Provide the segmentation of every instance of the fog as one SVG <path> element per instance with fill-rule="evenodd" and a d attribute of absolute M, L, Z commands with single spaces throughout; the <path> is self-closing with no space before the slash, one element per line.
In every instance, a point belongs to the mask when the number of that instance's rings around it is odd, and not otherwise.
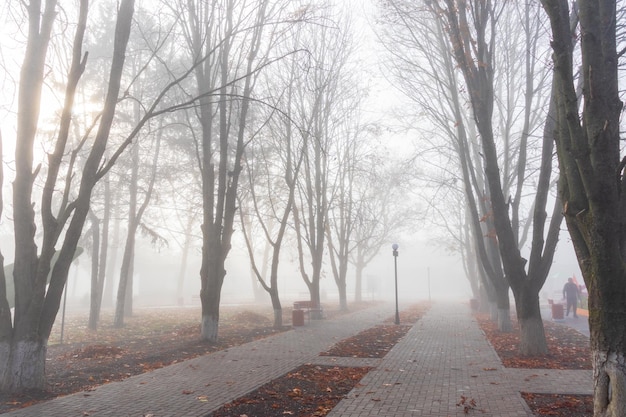
<path fill-rule="evenodd" d="M 419 110 L 419 95 L 411 102 L 402 79 L 394 79 L 381 73 L 390 71 L 378 61 L 383 47 L 375 41 L 374 31 L 362 29 L 373 20 L 363 14 L 376 13 L 375 7 L 367 5 L 357 9 L 355 43 L 363 46 L 346 63 L 368 69 L 354 79 L 369 85 L 361 91 L 364 101 L 341 103 L 338 109 L 357 107 L 361 118 L 355 126 L 345 127 L 346 133 L 366 123 L 378 123 L 355 148 L 365 153 L 355 156 L 355 162 L 385 160 L 392 169 L 372 173 L 382 177 L 397 175 L 395 165 L 406 164 L 403 174 L 422 175 L 422 183 L 414 182 L 410 193 L 430 193 L 417 188 L 430 181 L 454 190 L 458 174 L 446 167 L 451 157 L 445 154 L 416 156 L 425 146 L 432 147 L 434 132 L 440 129 Z M 364 270 L 362 296 L 364 300 L 393 299 L 397 290 L 400 301 L 449 299 L 468 300 L 472 295 L 460 255 L 443 249 L 448 245 L 440 238 L 447 233 L 431 223 L 428 227 L 408 219 L 406 226 L 397 228 L 398 239 L 390 239 Z M 179 242 L 186 240 L 183 231 L 155 227 L 158 222 L 169 223 L 184 210 L 191 218 L 197 209 L 191 203 L 186 207 L 178 207 L 179 191 L 199 197 L 198 189 L 185 183 L 184 172 L 178 171 L 179 183 L 159 179 L 156 186 L 163 199 L 176 201 L 169 206 L 170 213 L 164 215 L 163 206 L 150 212 L 157 203 L 151 204 L 147 214 L 149 224 L 170 242 L 156 249 L 146 237 L 138 236 L 135 250 L 133 296 L 136 306 L 199 305 L 200 277 L 200 225 L 194 224 L 194 238 L 185 269 L 184 284 L 180 293 L 178 286 L 182 255 Z M 221 292 L 221 304 L 261 302 L 271 305 L 267 294 L 260 299 L 254 289 L 256 281 L 252 274 L 248 254 L 241 237 L 241 227 L 237 226 L 232 249 L 228 254 L 226 265 L 227 274 Z M 279 273 L 279 293 L 286 306 L 292 300 L 309 298 L 308 289 L 300 274 L 292 235 L 291 240 L 284 244 Z M 563 231 L 550 274 L 540 294 L 542 298 L 553 298 L 570 275 L 581 276 L 567 233 Z M 88 309 L 91 288 L 91 256 L 88 249 L 74 263 L 68 278 L 68 306 L 73 309 Z M 104 308 L 112 308 L 120 272 L 122 244 L 118 243 L 118 248 L 110 247 L 109 259 L 116 258 L 117 262 L 107 265 L 110 292 L 105 293 Z M 322 302 L 329 306 L 338 305 L 338 293 L 326 255 L 319 289 Z M 42 120 L 54 119 L 54 89 L 46 88 L 42 100 L 43 111 Z M 171 146 L 169 158 L 161 157 L 165 170 L 179 167 L 181 162 L 192 168 L 195 161 L 174 158 L 176 148 Z M 13 138 L 15 127 L 13 103 L 1 115 L 9 136 Z M 2 239 L 2 252 L 9 263 L 13 260 L 11 244 L 15 237 L 6 233 Z M 348 271 L 348 303 L 355 299 L 355 277 L 353 268 Z M 410 205 L 425 213 L 429 208 L 414 195 L 409 195 Z M 42 159 L 48 144 L 45 137 L 39 139 L 43 145 L 36 147 L 36 156 Z M 102 199 L 101 189 L 95 188 L 92 204 L 97 211 Z M 5 159 L 12 160 L 14 152 L 12 141 L 6 141 Z M 416 109 L 412 116 L 392 114 L 401 107 Z M 12 171 L 3 185 L 5 195 L 11 194 Z M 112 169 L 111 175 L 120 175 L 119 184 L 125 184 L 127 174 L 122 167 L 119 173 Z M 392 243 L 399 243 L 399 256 L 394 260 L 391 248 Z M 364 86 L 346 83 L 344 93 Z M 454 206 L 442 199 L 441 206 L 453 213 Z M 274 81 L 281 78 L 281 72 L 269 73 L 268 78 Z M 5 216 L 4 233 L 10 228 L 10 213 Z M 372 190 L 366 190 L 356 197 L 366 200 Z M 186 175 L 193 179 L 198 173 L 190 168 Z M 88 246 L 88 232 L 85 227 L 83 245 Z M 174 132 L 176 140 L 190 135 Z M 429 84 L 427 79 L 416 91 L 422 91 Z M 347 110 L 341 119 L 350 120 L 351 115 Z M 261 106 L 255 122 L 261 124 Z M 129 163 L 127 154 L 123 154 L 121 163 Z M 346 166 L 338 165 L 333 168 L 340 172 Z M 330 132 L 327 137 L 336 139 L 336 132 Z M 146 92 L 157 87 L 146 84 Z M 119 198 L 118 204 L 128 198 L 124 195 Z M 87 85 L 87 93 L 96 87 Z M 432 194 L 426 200 L 438 200 Z M 397 277 L 393 262 L 397 260 Z M 150 155 L 141 155 L 149 162 Z M 345 45 L 339 43 L 337 49 L 342 49 Z"/>
<path fill-rule="evenodd" d="M 435 239 L 427 240 L 419 237 L 401 239 L 397 261 L 398 296 L 400 305 L 420 300 L 446 300 L 467 301 L 473 296 L 459 256 L 451 254 L 434 244 Z M 177 287 L 177 278 L 180 265 L 180 251 L 165 248 L 158 251 L 145 240 L 139 239 L 134 278 L 133 294 L 135 306 L 178 306 Z M 235 246 L 227 261 L 227 272 L 222 291 L 222 305 L 259 303 L 271 307 L 271 301 L 265 292 L 261 298 L 255 298 L 249 258 L 244 248 Z M 376 300 L 395 300 L 394 261 L 390 242 L 376 257 L 364 271 L 362 297 L 363 301 Z M 543 303 L 549 298 L 559 299 L 564 282 L 572 275 L 582 277 L 571 244 L 564 230 L 556 254 L 552 269 L 540 294 Z M 90 275 L 88 255 L 83 254 L 75 263 L 70 273 L 68 284 L 68 311 L 83 311 L 89 308 Z M 279 290 L 283 306 L 289 306 L 293 300 L 309 299 L 308 291 L 295 262 L 295 253 L 287 254 L 280 267 Z M 183 293 L 183 306 L 199 306 L 200 279 L 199 275 L 200 263 L 199 248 L 195 248 L 188 264 Z M 321 298 L 326 308 L 336 308 L 339 302 L 337 288 L 329 269 L 330 265 L 325 265 L 320 292 Z M 355 277 L 352 270 L 348 275 L 348 304 L 354 300 Z M 105 308 L 112 308 L 115 301 L 112 297 L 104 302 Z M 115 265 L 114 277 L 119 270 L 119 265 Z"/>

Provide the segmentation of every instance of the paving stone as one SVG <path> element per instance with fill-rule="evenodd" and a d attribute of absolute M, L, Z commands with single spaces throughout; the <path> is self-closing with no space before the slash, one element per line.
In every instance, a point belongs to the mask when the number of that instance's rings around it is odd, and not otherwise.
<path fill-rule="evenodd" d="M 591 371 L 513 370 L 504 368 L 464 303 L 447 302 L 434 304 L 425 316 L 416 323 L 405 337 L 382 359 L 339 358 L 317 355 L 339 341 L 381 323 L 393 314 L 392 306 L 387 304 L 328 320 L 311 321 L 305 326 L 267 338 L 179 363 L 118 382 L 109 383 L 88 392 L 83 392 L 59 398 L 3 415 L 9 417 L 45 416 L 50 417 L 122 417 L 200 417 L 247 393 L 303 364 L 310 364 L 374 367 L 350 393 L 334 408 L 328 417 L 415 416 L 466 416 L 462 406 L 457 405 L 463 397 L 476 403 L 477 415 L 505 417 L 533 416 L 520 395 L 520 391 L 554 393 L 591 393 Z"/>

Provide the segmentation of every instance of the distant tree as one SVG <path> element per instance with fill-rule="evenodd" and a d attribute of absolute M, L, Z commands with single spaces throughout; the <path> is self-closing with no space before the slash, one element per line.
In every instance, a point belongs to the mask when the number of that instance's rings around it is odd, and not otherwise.
<path fill-rule="evenodd" d="M 296 201 L 293 211 L 294 225 L 297 239 L 298 261 L 301 276 L 308 288 L 311 302 L 315 305 L 320 305 L 320 282 L 322 271 L 331 190 L 329 181 L 332 177 L 331 166 L 334 148 L 333 141 L 338 130 L 342 96 L 349 55 L 349 34 L 333 20 L 333 10 L 329 8 L 321 8 L 317 13 L 324 20 L 322 24 L 309 26 L 300 39 L 301 47 L 309 52 L 309 72 L 305 82 L 300 85 L 295 102 L 294 116 L 300 125 L 307 144 L 301 173 L 297 181 Z"/>
<path fill-rule="evenodd" d="M 359 70 L 356 62 L 347 62 L 340 83 L 340 99 L 335 105 L 334 118 L 334 137 L 330 151 L 333 156 L 329 188 L 329 207 L 326 231 L 326 239 L 332 272 L 339 296 L 339 306 L 341 310 L 348 310 L 347 289 L 347 281 L 350 258 L 357 245 L 354 238 L 358 213 L 359 195 L 358 183 L 369 160 L 368 156 L 375 154 L 375 149 L 371 146 L 373 137 L 373 126 L 368 126 L 363 120 L 362 100 L 367 96 L 367 92 L 357 81 Z M 352 53 L 353 42 L 350 36 L 346 38 L 343 50 L 349 60 Z M 345 23 L 339 22 L 345 31 L 351 32 L 351 25 L 349 20 Z"/>
<path fill-rule="evenodd" d="M 295 123 L 293 117 L 294 96 L 307 74 L 298 70 L 302 57 L 297 54 L 284 59 L 269 72 L 265 74 L 267 93 L 279 91 L 276 102 L 273 106 L 265 108 L 267 123 L 260 134 L 262 138 L 246 150 L 244 172 L 247 182 L 239 196 L 241 226 L 251 262 L 251 267 L 255 280 L 270 297 L 274 314 L 274 327 L 278 328 L 282 327 L 282 306 L 279 294 L 279 265 L 288 231 L 294 228 L 290 221 L 295 198 L 296 183 L 303 161 L 307 137 L 300 134 L 300 128 Z M 293 34 L 290 42 L 285 42 L 285 47 L 289 50 L 295 50 L 293 43 L 297 44 L 301 25 L 297 25 L 292 28 Z M 264 241 L 263 259 L 261 266 L 255 251 L 256 241 Z"/>
<path fill-rule="evenodd" d="M 119 280 L 114 321 L 114 327 L 119 328 L 123 326 L 125 316 L 130 316 L 132 312 L 132 290 L 134 266 L 134 258 L 136 239 L 136 234 L 141 224 L 143 216 L 152 198 L 156 181 L 163 129 L 161 125 L 155 134 L 156 138 L 152 152 L 152 159 L 148 169 L 142 169 L 144 176 L 147 171 L 149 176 L 144 177 L 147 183 L 143 195 L 143 201 L 139 202 L 138 178 L 141 167 L 138 143 L 133 149 L 132 157 L 131 174 L 129 185 L 129 215 L 126 240 L 124 248 Z"/>
<path fill-rule="evenodd" d="M 526 177 L 528 124 L 523 132 L 516 164 L 516 174 L 517 189 L 513 198 L 505 198 L 506 180 L 501 175 L 494 123 L 496 57 L 495 53 L 496 39 L 500 32 L 498 19 L 506 15 L 507 4 L 494 4 L 482 2 L 445 0 L 432 2 L 433 12 L 444 18 L 455 60 L 463 76 L 472 108 L 473 115 L 480 137 L 495 232 L 505 274 L 516 301 L 517 318 L 520 325 L 520 351 L 527 355 L 547 353 L 547 347 L 539 305 L 538 293 L 544 283 L 552 263 L 562 217 L 560 210 L 556 205 L 549 220 L 546 211 L 547 201 L 551 183 L 553 142 L 550 134 L 552 119 L 548 116 L 542 146 L 542 154 L 533 211 L 533 226 L 529 260 L 521 255 L 518 212 L 524 181 Z M 526 100 L 524 108 L 528 118 L 531 114 L 531 98 L 534 91 L 534 56 L 527 52 L 525 58 Z M 526 5 L 525 16 L 527 23 L 531 21 L 531 5 Z M 528 32 L 529 42 L 538 42 L 534 32 Z M 506 128 L 503 136 L 507 137 Z"/>
<path fill-rule="evenodd" d="M 471 240 L 460 244 L 461 253 L 473 253 L 479 264 L 480 287 L 484 292 L 483 305 L 490 305 L 492 316 L 501 331 L 511 331 L 510 317 L 509 286 L 505 278 L 494 232 L 493 219 L 489 205 L 489 192 L 485 183 L 483 163 L 476 137 L 475 124 L 466 109 L 464 92 L 442 21 L 428 8 L 416 9 L 412 3 L 398 0 L 387 3 L 383 29 L 380 38 L 391 57 L 384 65 L 407 98 L 418 105 L 417 109 L 409 108 L 401 114 L 413 126 L 426 124 L 420 119 L 425 118 L 434 127 L 421 136 L 427 146 L 420 145 L 420 153 L 416 158 L 423 171 L 420 176 L 425 178 L 422 187 L 426 187 L 436 193 L 436 198 L 430 192 L 420 197 L 426 204 L 430 219 L 450 232 L 460 242 L 464 241 L 461 232 L 463 222 L 469 227 Z M 451 224 L 452 218 L 460 222 L 456 225 Z M 414 118 L 417 110 L 423 117 Z M 464 251 L 470 245 L 474 251 Z"/>
<path fill-rule="evenodd" d="M 355 301 L 362 301 L 363 285 L 363 272 L 384 246 L 388 247 L 392 238 L 404 230 L 410 230 L 412 224 L 418 224 L 419 216 L 419 208 L 407 198 L 411 182 L 408 173 L 401 162 L 388 155 L 370 155 L 364 162 L 363 169 L 359 173 L 356 185 L 356 198 L 354 210 L 354 228 L 352 236 L 355 247 L 350 253 L 350 261 L 355 271 Z"/>
<path fill-rule="evenodd" d="M 354 101 L 349 99 L 349 92 L 344 95 L 344 103 L 347 107 L 342 118 L 342 125 L 338 130 L 339 134 L 334 142 L 334 174 L 329 191 L 331 196 L 326 233 L 326 239 L 332 272 L 339 296 L 340 310 L 348 310 L 347 283 L 349 267 L 354 256 L 363 255 L 366 241 L 372 242 L 375 236 L 363 234 L 368 230 L 364 226 L 366 205 L 374 204 L 372 190 L 381 180 L 371 176 L 375 169 L 370 165 L 379 151 L 374 145 L 377 132 L 375 127 L 363 124 L 359 98 L 366 95 L 355 85 L 350 90 L 357 93 Z M 361 281 L 364 257 L 358 264 L 361 268 L 358 272 L 357 283 Z M 394 202 L 389 202 L 388 210 L 393 211 Z M 379 226 L 383 224 L 383 220 L 379 218 L 375 220 Z"/>
<path fill-rule="evenodd" d="M 237 195 L 245 149 L 250 138 L 250 114 L 256 102 L 254 92 L 260 70 L 273 61 L 269 54 L 275 44 L 275 39 L 279 32 L 273 29 L 286 22 L 281 20 L 286 7 L 284 2 L 263 0 L 255 2 L 227 0 L 220 2 L 180 2 L 179 6 L 190 59 L 194 62 L 195 87 L 200 98 L 198 107 L 194 112 L 200 129 L 198 134 L 197 157 L 202 179 L 202 234 L 203 238 L 200 295 L 202 306 L 201 339 L 216 342 L 218 335 L 221 289 L 226 275 L 225 261 L 230 251 L 237 208 Z"/>

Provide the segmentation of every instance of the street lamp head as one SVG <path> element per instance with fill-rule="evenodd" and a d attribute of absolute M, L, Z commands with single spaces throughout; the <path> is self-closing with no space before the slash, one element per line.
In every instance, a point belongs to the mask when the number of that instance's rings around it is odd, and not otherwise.
<path fill-rule="evenodd" d="M 395 251 L 397 251 L 399 247 L 400 246 L 396 243 L 392 244 L 392 249 Z"/>

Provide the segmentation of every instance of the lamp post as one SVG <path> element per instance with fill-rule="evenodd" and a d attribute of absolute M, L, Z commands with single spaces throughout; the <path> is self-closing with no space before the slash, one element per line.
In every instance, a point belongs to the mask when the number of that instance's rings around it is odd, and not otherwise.
<path fill-rule="evenodd" d="M 400 324 L 399 312 L 398 305 L 398 295 L 397 272 L 397 266 L 398 246 L 397 242 L 392 245 L 394 261 L 395 283 L 395 323 L 396 325 Z"/>

